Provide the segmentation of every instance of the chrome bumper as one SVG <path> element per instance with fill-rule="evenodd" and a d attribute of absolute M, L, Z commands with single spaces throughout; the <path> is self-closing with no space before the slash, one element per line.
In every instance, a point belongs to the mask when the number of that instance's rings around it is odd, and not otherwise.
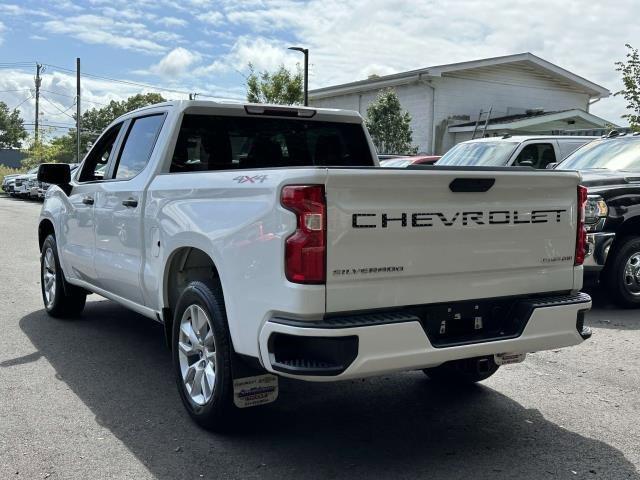
<path fill-rule="evenodd" d="M 585 257 L 584 266 L 585 269 L 594 270 L 599 270 L 604 267 L 610 248 L 615 238 L 616 233 L 610 232 L 587 233 L 587 252 Z"/>

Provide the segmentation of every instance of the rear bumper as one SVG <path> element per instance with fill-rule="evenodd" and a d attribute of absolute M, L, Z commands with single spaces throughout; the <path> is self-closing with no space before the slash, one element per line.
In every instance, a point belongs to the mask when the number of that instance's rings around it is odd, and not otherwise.
<path fill-rule="evenodd" d="M 261 361 L 267 370 L 280 375 L 311 381 L 334 381 L 437 366 L 447 361 L 503 353 L 525 353 L 559 348 L 579 344 L 591 336 L 589 328 L 584 326 L 584 313 L 591 308 L 591 299 L 587 294 L 579 293 L 560 297 L 536 298 L 521 331 L 509 338 L 494 338 L 449 346 L 436 346 L 430 341 L 420 317 L 402 312 L 375 313 L 341 317 L 316 322 L 298 321 L 276 318 L 266 322 L 259 335 Z"/>

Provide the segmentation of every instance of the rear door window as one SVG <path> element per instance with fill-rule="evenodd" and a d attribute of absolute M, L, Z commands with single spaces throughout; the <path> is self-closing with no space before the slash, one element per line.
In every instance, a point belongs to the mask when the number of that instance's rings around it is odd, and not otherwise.
<path fill-rule="evenodd" d="M 252 169 L 297 166 L 374 166 L 373 160 L 362 125 L 356 124 L 293 119 L 207 116 L 203 115 L 185 115 L 172 159 L 170 172 L 185 172 L 209 170 Z"/>
<path fill-rule="evenodd" d="M 164 120 L 164 114 L 154 115 L 134 119 L 130 125 L 116 166 L 114 178 L 124 180 L 132 178 L 144 169 L 149 160 Z"/>

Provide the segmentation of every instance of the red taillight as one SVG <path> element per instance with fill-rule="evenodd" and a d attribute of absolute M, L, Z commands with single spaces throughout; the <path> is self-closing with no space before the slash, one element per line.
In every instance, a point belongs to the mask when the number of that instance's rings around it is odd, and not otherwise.
<path fill-rule="evenodd" d="M 576 266 L 582 265 L 585 259 L 586 243 L 587 243 L 585 223 L 585 206 L 587 199 L 587 188 L 580 185 L 577 188 L 578 211 L 577 232 L 574 262 Z"/>
<path fill-rule="evenodd" d="M 325 283 L 326 277 L 325 258 L 326 216 L 324 185 L 295 185 L 282 188 L 281 201 L 282 206 L 294 212 L 297 218 L 297 229 L 285 242 L 285 273 L 288 280 L 295 283 L 314 284 Z"/>

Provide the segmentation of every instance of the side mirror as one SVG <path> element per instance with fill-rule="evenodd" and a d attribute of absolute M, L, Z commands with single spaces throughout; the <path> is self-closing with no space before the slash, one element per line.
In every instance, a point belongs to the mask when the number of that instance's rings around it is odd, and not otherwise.
<path fill-rule="evenodd" d="M 545 169 L 553 169 L 560 163 L 558 162 L 551 162 L 546 165 Z"/>
<path fill-rule="evenodd" d="M 37 175 L 37 180 L 41 182 L 62 186 L 67 185 L 71 182 L 71 170 L 69 164 L 61 163 L 42 163 L 39 167 Z"/>

